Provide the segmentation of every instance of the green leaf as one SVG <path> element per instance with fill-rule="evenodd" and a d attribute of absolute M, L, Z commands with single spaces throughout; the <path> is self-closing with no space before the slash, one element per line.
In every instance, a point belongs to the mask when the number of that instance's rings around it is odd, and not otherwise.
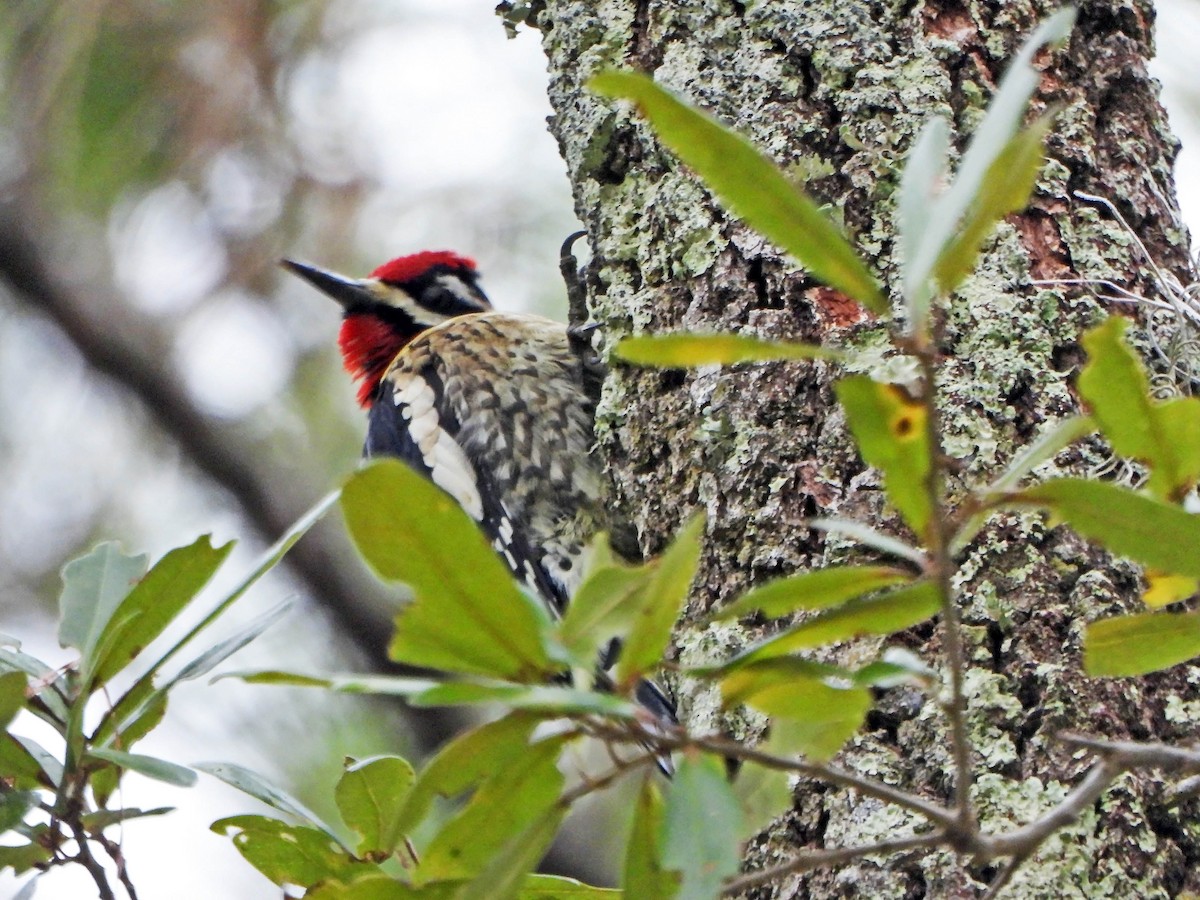
<path fill-rule="evenodd" d="M 0 728 L 6 727 L 26 704 L 26 691 L 28 687 L 28 677 L 21 671 L 12 671 L 0 674 Z"/>
<path fill-rule="evenodd" d="M 297 800 L 259 774 L 239 765 L 231 763 L 196 763 L 192 768 L 210 775 L 247 794 L 277 810 L 313 826 L 340 847 L 342 853 L 350 856 L 350 850 L 341 841 L 334 830 L 326 824 L 314 813 Z M 276 820 L 266 819 L 272 823 Z"/>
<path fill-rule="evenodd" d="M 379 872 L 376 866 L 354 860 L 339 844 L 322 831 L 307 826 L 293 825 L 267 817 L 255 815 L 241 815 L 218 820 L 211 825 L 212 831 L 232 838 L 234 844 L 248 862 L 277 885 L 292 884 L 308 887 L 326 879 L 350 880 L 361 874 Z"/>
<path fill-rule="evenodd" d="M 320 676 L 276 670 L 263 670 L 250 672 L 231 672 L 223 674 L 217 679 L 235 678 L 250 684 L 258 684 L 320 688 L 340 693 L 408 697 L 416 696 L 444 683 L 438 679 L 401 676 L 385 676 L 345 673 Z"/>
<path fill-rule="evenodd" d="M 1140 675 L 1165 669 L 1200 656 L 1200 614 L 1194 613 L 1150 613 L 1115 617 L 1091 623 L 1087 627 L 1084 640 L 1084 669 L 1092 677 Z"/>
<path fill-rule="evenodd" d="M 216 549 L 211 545 L 210 536 L 204 535 L 190 546 L 173 549 L 163 556 L 124 598 L 100 639 L 108 648 L 96 664 L 95 685 L 102 685 L 131 661 L 174 620 L 208 582 L 232 549 L 232 541 Z M 129 616 L 129 624 L 117 634 L 114 630 L 115 623 Z M 116 638 L 112 643 L 107 640 L 111 634 Z"/>
<path fill-rule="evenodd" d="M 254 640 L 288 613 L 294 604 L 290 601 L 285 601 L 268 610 L 239 629 L 235 634 L 206 650 L 184 667 L 170 682 L 170 686 L 204 676 L 221 663 Z"/>
<path fill-rule="evenodd" d="M 62 775 L 62 763 L 34 741 L 4 731 L 0 736 L 0 777 L 18 789 L 41 787 L 55 788 L 60 784 Z"/>
<path fill-rule="evenodd" d="M 794 801 L 787 771 L 773 769 L 747 762 L 739 771 L 732 783 L 732 787 L 742 812 L 743 826 L 739 838 L 747 840 L 763 831 L 782 815 L 793 808 Z"/>
<path fill-rule="evenodd" d="M 920 251 L 930 227 L 930 217 L 945 184 L 949 182 L 948 164 L 949 142 L 949 129 L 946 121 L 938 115 L 927 121 L 905 164 L 901 179 L 897 203 L 899 237 L 901 246 L 905 293 L 909 303 L 910 328 L 916 333 L 925 333 L 930 297 L 928 290 L 919 290 L 921 285 L 908 283 L 911 275 L 915 275 Z"/>
<path fill-rule="evenodd" d="M 410 794 L 398 824 L 399 831 L 411 832 L 424 820 L 436 796 L 451 797 L 456 796 L 502 772 L 526 754 L 530 737 L 538 721 L 535 717 L 517 712 L 472 730 L 455 738 L 438 751 L 422 770 Z"/>
<path fill-rule="evenodd" d="M 653 576 L 640 596 L 642 601 L 616 664 L 616 678 L 619 684 L 630 684 L 643 673 L 659 664 L 687 597 L 690 585 L 699 564 L 705 521 L 703 514 L 696 514 L 680 531 L 672 543 L 659 558 Z"/>
<path fill-rule="evenodd" d="M 383 578 L 409 584 L 415 599 L 399 614 L 389 654 L 398 661 L 448 671 L 495 676 L 511 680 L 542 681 L 558 668 L 550 659 L 543 641 L 549 618 L 540 605 L 520 591 L 504 565 L 473 522 L 448 494 L 399 461 L 384 459 L 352 475 L 342 491 L 342 507 L 352 538 L 372 568 Z"/>
<path fill-rule="evenodd" d="M 821 517 L 808 520 L 806 524 L 813 529 L 844 536 L 886 554 L 908 560 L 920 567 L 924 567 L 927 561 L 925 553 L 907 543 L 873 528 L 859 521 L 842 517 Z"/>
<path fill-rule="evenodd" d="M 99 831 L 119 823 L 140 818 L 155 817 L 167 814 L 174 811 L 175 807 L 160 807 L 149 809 L 131 808 L 111 810 L 104 809 L 82 815 L 80 820 L 89 831 Z"/>
<path fill-rule="evenodd" d="M 851 600 L 840 607 L 817 614 L 746 651 L 734 660 L 730 667 L 739 667 L 750 663 L 781 656 L 800 650 L 846 640 L 865 635 L 887 635 L 913 626 L 935 615 L 941 609 L 937 586 L 929 581 L 921 581 L 869 598 Z"/>
<path fill-rule="evenodd" d="M 278 540 L 260 557 L 255 567 L 231 592 L 226 595 L 180 640 L 173 643 L 105 713 L 93 737 L 94 742 L 103 744 L 108 742 L 133 719 L 143 717 L 144 707 L 158 702 L 153 682 L 156 675 L 174 656 L 219 618 L 264 575 L 278 564 L 292 546 L 322 518 L 340 497 L 340 491 L 328 494 L 309 510 Z"/>
<path fill-rule="evenodd" d="M 166 693 L 159 693 L 148 702 L 142 706 L 137 717 L 132 719 L 125 727 L 114 736 L 111 743 L 114 748 L 122 748 L 128 751 L 136 742 L 141 740 L 162 722 L 167 708 L 168 697 Z"/>
<path fill-rule="evenodd" d="M 614 349 L 614 356 L 631 364 L 664 368 L 691 368 L 712 365 L 729 365 L 769 361 L 835 358 L 839 355 L 836 351 L 805 343 L 772 341 L 733 333 L 707 334 L 676 333 L 661 335 L 643 335 L 622 339 Z"/>
<path fill-rule="evenodd" d="M 110 749 L 92 748 L 87 753 L 87 758 L 100 760 L 111 763 L 123 769 L 134 771 L 153 779 L 178 786 L 187 787 L 194 785 L 197 779 L 196 773 L 189 768 L 155 757 Z"/>
<path fill-rule="evenodd" d="M 1152 400 L 1149 380 L 1141 362 L 1123 339 L 1128 323 L 1123 317 L 1112 316 L 1086 333 L 1081 340 L 1090 357 L 1078 378 L 1078 388 L 1105 436 L 1118 454 L 1144 461 L 1151 469 L 1146 489 L 1158 499 L 1179 500 L 1200 477 L 1200 399 L 1192 397 L 1157 403 Z"/>
<path fill-rule="evenodd" d="M 1158 456 L 1150 461 L 1153 467 L 1146 488 L 1153 494 L 1178 501 L 1183 499 L 1200 479 L 1200 397 L 1178 397 L 1156 404 L 1154 408 L 1155 423 L 1162 436 L 1163 445 Z"/>
<path fill-rule="evenodd" d="M 304 900 L 453 900 L 455 893 L 462 888 L 463 882 L 445 882 L 417 887 L 406 884 L 382 873 L 371 873 L 346 882 L 338 881 L 326 881 L 304 894 Z"/>
<path fill-rule="evenodd" d="M 97 804 L 104 805 L 108 804 L 112 796 L 120 785 L 123 770 L 113 766 L 107 766 L 93 771 L 90 780 L 90 785 Z"/>
<path fill-rule="evenodd" d="M 1074 441 L 1096 431 L 1096 422 L 1089 416 L 1071 416 L 1054 424 L 1040 434 L 1036 440 L 1016 455 L 1002 474 L 978 495 L 982 508 L 968 519 L 955 533 L 950 547 L 954 554 L 961 552 L 971 542 L 993 513 L 995 504 L 1003 500 L 1003 496 L 1015 490 L 1023 478 L 1039 465 L 1052 458 Z"/>
<path fill-rule="evenodd" d="M 625 565 L 616 560 L 608 547 L 603 543 L 593 546 L 593 559 L 583 581 L 573 596 L 559 627 L 559 639 L 580 667 L 591 669 L 601 648 L 605 647 L 613 637 L 624 638 L 644 602 L 643 595 L 657 568 L 657 560 L 636 566 Z"/>
<path fill-rule="evenodd" d="M 0 846 L 0 873 L 6 868 L 12 867 L 14 875 L 19 875 L 49 861 L 52 855 L 49 849 L 36 842 L 12 846 Z"/>
<path fill-rule="evenodd" d="M 974 270 L 983 243 L 1004 216 L 1022 209 L 1027 205 L 1044 162 L 1044 143 L 1055 114 L 1046 114 L 1009 140 L 992 163 L 971 201 L 958 232 L 944 248 L 934 266 L 933 277 L 944 293 L 950 293 Z"/>
<path fill-rule="evenodd" d="M 40 792 L 29 790 L 8 790 L 0 791 L 0 836 L 22 822 L 26 814 L 35 807 L 41 798 Z M 2 771 L 0 777 L 5 777 Z"/>
<path fill-rule="evenodd" d="M 727 778 L 722 761 L 715 756 L 691 752 L 682 754 L 674 777 L 667 788 L 660 836 L 663 868 L 681 873 L 679 900 L 711 900 L 719 895 L 722 881 L 738 871 L 741 861 L 738 838 L 742 830 L 741 811 Z"/>
<path fill-rule="evenodd" d="M 1006 502 L 1017 505 L 1035 505 L 1049 509 L 1055 519 L 1065 522 L 1081 535 L 1102 545 L 1113 553 L 1129 557 L 1155 569 L 1161 574 L 1175 574 L 1200 577 L 1200 517 L 1188 513 L 1179 507 L 1106 483 L 1081 479 L 1057 479 L 1027 489 L 1011 496 Z"/>
<path fill-rule="evenodd" d="M 94 744 L 104 746 L 112 745 L 128 751 L 133 745 L 160 724 L 165 714 L 168 697 L 174 688 L 181 682 L 201 677 L 263 632 L 290 608 L 290 602 L 285 602 L 257 617 L 229 638 L 205 651 L 163 684 L 156 688 L 150 679 L 140 678 L 118 704 L 124 709 L 137 709 L 133 716 L 124 716 L 124 726 L 112 734 L 106 726 L 120 719 L 116 716 L 104 722 L 93 739 Z M 115 788 L 115 783 L 107 786 L 103 781 L 93 784 L 93 788 Z"/>
<path fill-rule="evenodd" d="M 1075 10 L 1067 7 L 1044 20 L 1026 42 L 1007 70 L 982 122 L 962 158 L 953 183 L 945 193 L 931 204 L 916 249 L 905 257 L 910 260 L 904 270 L 904 293 L 911 309 L 918 312 L 913 324 L 920 325 L 923 319 L 919 312 L 927 308 L 932 284 L 931 275 L 946 249 L 954 241 L 964 219 L 979 196 L 997 160 L 1017 133 L 1041 74 L 1032 67 L 1033 57 L 1044 45 L 1061 42 L 1067 38 L 1075 20 Z M 910 229 L 907 233 L 917 237 Z"/>
<path fill-rule="evenodd" d="M 64 673 L 57 673 L 50 667 L 41 661 L 16 649 L 0 648 L 0 672 L 22 672 L 32 677 L 37 696 L 45 706 L 45 710 L 39 709 L 36 705 L 28 708 L 31 712 L 48 723 L 62 735 L 69 713 L 65 701 L 57 689 L 65 678 Z"/>
<path fill-rule="evenodd" d="M 927 426 L 928 411 L 923 404 L 910 398 L 899 386 L 879 383 L 864 375 L 855 375 L 841 379 L 835 387 L 836 395 L 846 411 L 849 425 L 864 460 L 882 472 L 888 497 L 919 537 L 923 538 L 932 513 L 928 482 L 932 472 L 931 451 Z"/>
<path fill-rule="evenodd" d="M 378 756 L 352 763 L 347 767 L 335 789 L 335 800 L 343 820 L 361 838 L 357 851 L 359 856 L 374 854 L 390 855 L 405 837 L 397 827 L 407 798 L 416 779 L 414 770 L 406 760 L 397 756 Z"/>
<path fill-rule="evenodd" d="M 531 874 L 526 877 L 519 888 L 518 900 L 619 900 L 625 895 L 619 890 L 596 887 L 571 878 L 542 874 Z"/>
<path fill-rule="evenodd" d="M 466 682 L 447 682 L 411 697 L 412 706 L 426 707 L 500 703 L 514 709 L 523 709 L 555 716 L 591 714 L 635 719 L 638 714 L 638 706 L 613 695 L 550 685 L 517 685 L 505 683 L 485 684 Z"/>
<path fill-rule="evenodd" d="M 513 853 L 510 843 L 513 836 L 537 827 L 555 805 L 562 788 L 564 778 L 556 765 L 565 739 L 560 736 L 529 745 L 521 755 L 508 761 L 507 765 L 490 773 L 463 808 L 440 829 L 424 852 L 417 872 L 422 880 L 438 880 L 473 877 L 483 872 L 502 852 Z M 529 869 L 540 859 L 541 850 L 530 862 Z M 545 835 L 547 842 L 554 836 Z"/>
<path fill-rule="evenodd" d="M 1042 463 L 1052 458 L 1063 449 L 1076 440 L 1096 431 L 1096 422 L 1089 416 L 1071 416 L 1054 424 L 1041 433 L 1036 440 L 1018 453 L 1005 470 L 986 490 L 986 494 L 998 494 L 1012 491 L 1028 473 Z"/>
<path fill-rule="evenodd" d="M 817 760 L 826 760 L 835 754 L 861 727 L 872 702 L 869 689 L 847 684 L 830 683 L 805 659 L 783 657 L 739 668 L 721 680 L 721 691 L 727 706 L 743 703 L 772 716 L 772 744 Z"/>
<path fill-rule="evenodd" d="M 663 827 L 664 805 L 660 790 L 652 778 L 648 777 L 642 781 L 626 851 L 622 883 L 626 897 L 647 900 L 674 900 L 681 880 L 679 873 L 665 870 L 661 863 L 661 836 Z"/>
<path fill-rule="evenodd" d="M 627 72 L 608 71 L 593 78 L 588 85 L 600 95 L 633 100 L 664 143 L 688 166 L 693 168 L 728 209 L 804 264 L 815 276 L 880 315 L 888 311 L 888 304 L 876 281 L 839 229 L 822 213 L 816 203 L 790 181 L 776 165 L 756 150 L 747 140 L 684 104 L 643 75 Z"/>
<path fill-rule="evenodd" d="M 855 597 L 899 583 L 914 580 L 910 573 L 892 567 L 880 566 L 840 566 L 827 568 L 775 580 L 750 590 L 718 613 L 717 619 L 726 619 L 739 617 L 758 611 L 768 618 L 777 618 L 802 610 L 818 610 L 835 606 Z"/>
<path fill-rule="evenodd" d="M 938 678 L 937 672 L 909 650 L 899 647 L 891 647 L 884 651 L 881 659 L 865 665 L 853 673 L 851 679 L 855 685 L 871 687 L 893 687 L 903 684 L 913 684 L 928 688 L 936 685 Z"/>
<path fill-rule="evenodd" d="M 1155 445 L 1162 438 L 1155 431 L 1149 380 L 1140 361 L 1123 339 L 1129 322 L 1121 316 L 1110 316 L 1084 334 L 1081 340 L 1089 358 L 1079 375 L 1077 385 L 1080 394 L 1091 409 L 1093 417 L 1115 450 L 1122 455 L 1147 460 L 1153 458 L 1159 450 Z"/>
<path fill-rule="evenodd" d="M 486 867 L 456 895 L 456 900 L 516 900 L 525 895 L 523 886 L 551 844 L 566 813 L 565 808 L 555 806 L 547 810 L 520 832 L 510 833 L 502 846 L 493 854 Z M 543 893 L 534 896 L 547 896 Z"/>
<path fill-rule="evenodd" d="M 81 655 L 81 670 L 91 673 L 97 662 L 94 656 L 106 629 L 123 600 L 147 570 L 147 557 L 143 555 L 132 557 L 122 554 L 114 541 L 99 544 L 91 553 L 67 563 L 62 570 L 63 588 L 60 598 L 60 620 L 58 634 L 60 646 L 77 648 Z"/>

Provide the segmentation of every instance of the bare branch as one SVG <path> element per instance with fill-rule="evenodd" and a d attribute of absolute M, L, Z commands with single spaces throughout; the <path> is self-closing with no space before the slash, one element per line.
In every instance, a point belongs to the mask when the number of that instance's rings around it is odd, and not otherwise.
<path fill-rule="evenodd" d="M 693 736 L 681 732 L 669 733 L 642 727 L 639 723 L 631 723 L 623 730 L 601 722 L 592 729 L 598 736 L 641 743 L 663 749 L 674 750 L 692 747 L 718 754 L 730 759 L 739 759 L 773 769 L 792 772 L 822 780 L 907 809 L 927 819 L 940 828 L 957 833 L 961 830 L 956 816 L 949 810 L 916 795 L 858 775 L 831 764 L 815 763 L 774 755 L 720 736 Z"/>
<path fill-rule="evenodd" d="M 989 886 L 987 891 L 980 900 L 995 900 L 1009 883 L 1015 874 L 1028 858 L 1029 854 L 1019 854 L 1012 857 Z"/>
<path fill-rule="evenodd" d="M 1006 834 L 994 836 L 981 835 L 978 841 L 978 855 L 988 858 L 1013 855 L 1027 857 L 1051 834 L 1073 823 L 1090 806 L 1126 768 L 1116 759 L 1104 759 L 1093 768 L 1084 779 L 1055 807 L 1031 823 Z"/>
<path fill-rule="evenodd" d="M 1105 757 L 1119 762 L 1125 769 L 1146 768 L 1156 769 L 1173 774 L 1191 774 L 1200 773 L 1200 750 L 1186 749 L 1160 743 L 1116 742 L 1103 740 L 1072 733 L 1058 734 L 1058 740 L 1069 745 L 1089 749 Z"/>
<path fill-rule="evenodd" d="M 944 842 L 945 836 L 938 831 L 927 835 L 918 835 L 867 845 L 815 851 L 802 854 L 788 863 L 744 875 L 726 882 L 722 892 L 727 895 L 734 895 L 790 875 L 815 869 L 832 867 L 867 856 L 889 855 L 914 849 L 932 847 Z"/>
<path fill-rule="evenodd" d="M 97 887 L 99 900 L 116 900 L 103 866 L 92 854 L 87 833 L 77 822 L 69 822 L 69 826 L 74 836 L 78 849 L 76 855 L 73 859 L 83 866 L 92 878 Z"/>
<path fill-rule="evenodd" d="M 120 845 L 107 837 L 102 833 L 98 832 L 93 836 L 104 848 L 116 866 L 118 878 L 129 896 L 130 900 L 138 900 L 136 890 L 129 875 L 125 859 Z"/>

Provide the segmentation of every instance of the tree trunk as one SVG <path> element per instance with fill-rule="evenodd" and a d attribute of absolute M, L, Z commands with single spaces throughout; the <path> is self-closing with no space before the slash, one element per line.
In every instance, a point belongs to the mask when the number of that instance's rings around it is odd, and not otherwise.
<path fill-rule="evenodd" d="M 586 77 L 611 66 L 640 70 L 739 130 L 791 171 L 840 219 L 888 286 L 898 283 L 893 201 L 900 166 L 925 118 L 938 113 L 952 121 L 960 151 L 1018 45 L 1057 4 L 1042 2 L 877 2 L 549 0 L 538 17 L 551 72 L 552 127 L 567 162 L 577 209 L 592 241 L 589 305 L 609 344 L 628 333 L 729 329 L 764 337 L 816 341 L 852 351 L 850 368 L 902 382 L 911 363 L 889 352 L 882 326 L 836 293 L 818 284 L 751 230 L 723 212 L 694 176 L 662 149 L 636 115 L 586 91 Z M 1046 165 L 1030 209 L 1004 222 L 974 274 L 953 299 L 944 323 L 942 413 L 958 486 L 985 482 L 1046 426 L 1077 409 L 1072 383 L 1083 357 L 1077 337 L 1106 311 L 1087 288 L 1037 285 L 1047 279 L 1102 278 L 1149 297 L 1156 292 L 1146 261 L 1105 206 L 1075 197 L 1076 190 L 1111 199 L 1162 269 L 1189 281 L 1187 236 L 1178 219 L 1171 168 L 1176 147 L 1145 66 L 1152 49 L 1153 9 L 1143 0 L 1086 2 L 1068 46 L 1041 56 L 1044 73 L 1035 105 L 1059 107 Z M 708 512 L 705 559 L 675 645 L 686 663 L 722 658 L 764 632 L 758 624 L 702 630 L 690 622 L 762 580 L 863 556 L 851 542 L 807 528 L 811 516 L 848 516 L 899 534 L 904 527 L 885 503 L 877 471 L 863 468 L 831 391 L 834 366 L 788 362 L 686 374 L 617 368 L 607 381 L 596 425 L 620 512 L 635 526 L 644 551 L 657 551 L 693 508 Z M 1091 680 L 1081 673 L 1080 638 L 1084 622 L 1136 606 L 1140 574 L 1032 514 L 997 516 L 963 554 L 957 586 L 969 641 L 969 731 L 976 751 L 973 796 L 987 829 L 1023 823 L 1061 798 L 1090 762 L 1054 740 L 1063 729 L 1122 739 L 1185 740 L 1200 706 L 1194 667 L 1143 680 Z M 1009 897 L 1169 896 L 1199 888 L 1196 804 L 1165 809 L 1154 777 L 1125 776 L 1078 822 L 1046 843 L 1016 876 Z M 953 789 L 946 721 L 935 699 L 906 688 L 883 692 L 866 728 L 838 759 L 845 766 L 943 802 Z M 912 852 L 804 875 L 754 894 L 761 897 L 971 897 L 981 891 L 996 871 L 944 852 Z M 746 864 L 751 869 L 785 860 L 799 848 L 848 847 L 911 831 L 911 815 L 840 789 L 803 781 L 795 789 L 795 808 L 749 845 Z M 682 718 L 692 727 L 755 736 L 754 723 L 717 715 L 715 702 L 686 681 L 679 685 Z M 1058 457 L 1056 472 L 1092 473 L 1108 456 L 1094 441 Z M 940 629 L 934 623 L 894 638 L 940 668 Z M 837 658 L 861 658 L 879 645 L 856 641 Z M 1121 307 L 1144 322 L 1145 309 Z"/>

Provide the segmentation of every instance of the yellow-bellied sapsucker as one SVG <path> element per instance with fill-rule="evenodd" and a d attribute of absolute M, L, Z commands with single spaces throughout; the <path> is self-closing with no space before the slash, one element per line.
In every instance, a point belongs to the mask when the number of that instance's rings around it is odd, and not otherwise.
<path fill-rule="evenodd" d="M 581 579 L 586 543 L 607 524 L 600 465 L 592 451 L 595 377 L 565 325 L 541 316 L 495 312 L 479 286 L 474 261 L 451 252 L 439 251 L 402 256 L 379 267 L 367 278 L 353 279 L 287 259 L 283 265 L 338 302 L 345 312 L 338 341 L 346 369 L 359 384 L 358 401 L 369 412 L 365 456 L 397 456 L 445 490 L 477 522 L 507 566 L 559 617 Z M 636 699 L 662 724 L 675 723 L 674 703 L 652 682 L 640 683 Z"/>

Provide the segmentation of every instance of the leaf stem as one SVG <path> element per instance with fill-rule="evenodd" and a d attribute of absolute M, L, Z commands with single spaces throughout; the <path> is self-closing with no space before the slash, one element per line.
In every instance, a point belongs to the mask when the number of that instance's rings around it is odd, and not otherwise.
<path fill-rule="evenodd" d="M 966 665 L 960 613 L 952 583 L 954 567 L 952 552 L 953 533 L 945 492 L 947 462 L 941 439 L 941 419 L 937 404 L 938 342 L 936 334 L 932 338 L 922 335 L 909 342 L 910 351 L 917 358 L 921 373 L 921 399 L 926 408 L 926 428 L 931 466 L 925 483 L 932 513 L 925 537 L 928 550 L 928 572 L 937 589 L 941 603 L 944 651 L 949 671 L 950 698 L 945 708 L 950 727 L 955 776 L 953 804 L 961 827 L 970 830 L 974 828 L 974 814 L 969 800 L 972 780 L 970 739 L 967 731 L 964 683 Z"/>

